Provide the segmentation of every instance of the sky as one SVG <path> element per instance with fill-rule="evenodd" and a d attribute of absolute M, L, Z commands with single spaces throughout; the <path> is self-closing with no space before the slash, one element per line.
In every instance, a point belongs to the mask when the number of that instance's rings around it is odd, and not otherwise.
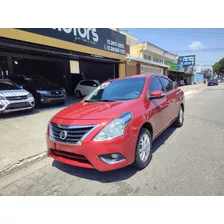
<path fill-rule="evenodd" d="M 224 57 L 224 29 L 200 29 L 194 28 L 190 29 L 186 29 L 152 28 L 122 28 L 129 33 L 134 36 L 138 39 L 136 43 L 147 41 L 171 53 L 175 53 L 180 56 L 191 55 L 196 55 L 196 64 L 203 65 L 203 68 L 212 68 L 212 65 L 217 62 Z"/>

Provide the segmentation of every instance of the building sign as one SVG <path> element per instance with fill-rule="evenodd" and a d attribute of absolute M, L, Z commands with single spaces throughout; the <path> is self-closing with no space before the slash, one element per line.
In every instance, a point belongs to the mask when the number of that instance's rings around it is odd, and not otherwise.
<path fill-rule="evenodd" d="M 173 71 L 177 71 L 178 67 L 177 63 L 169 62 L 170 61 L 165 61 L 164 64 L 169 66 L 169 70 Z"/>
<path fill-rule="evenodd" d="M 86 46 L 99 49 L 102 50 L 123 55 L 126 55 L 126 36 L 110 29 L 106 28 L 19 28 L 19 30 L 20 30 L 37 34 L 57 39 L 69 42 Z"/>
<path fill-rule="evenodd" d="M 190 55 L 188 56 L 180 56 L 178 60 L 178 65 L 181 67 L 185 67 L 194 66 L 195 64 L 195 55 Z"/>

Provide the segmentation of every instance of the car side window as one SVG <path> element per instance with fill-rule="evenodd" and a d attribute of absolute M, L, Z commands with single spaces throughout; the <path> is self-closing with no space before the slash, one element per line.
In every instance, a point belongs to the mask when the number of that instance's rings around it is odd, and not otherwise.
<path fill-rule="evenodd" d="M 80 82 L 80 85 L 84 86 L 88 86 L 88 81 L 84 81 Z"/>
<path fill-rule="evenodd" d="M 157 90 L 164 91 L 163 88 L 162 84 L 161 83 L 161 82 L 158 77 L 153 77 L 151 81 L 150 82 L 148 94 L 150 94 L 154 91 Z"/>
<path fill-rule="evenodd" d="M 89 86 L 93 87 L 98 86 L 96 82 L 94 81 L 89 81 Z"/>
<path fill-rule="evenodd" d="M 166 91 L 167 92 L 168 92 L 172 90 L 173 90 L 173 83 L 169 80 L 165 78 L 161 77 L 160 78 Z"/>

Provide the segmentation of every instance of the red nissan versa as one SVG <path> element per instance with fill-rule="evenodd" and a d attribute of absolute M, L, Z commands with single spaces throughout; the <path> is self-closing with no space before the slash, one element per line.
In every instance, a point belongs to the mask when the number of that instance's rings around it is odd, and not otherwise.
<path fill-rule="evenodd" d="M 166 77 L 161 75 L 150 74 L 148 75 L 139 75 L 122 79 L 116 79 L 105 82 L 98 87 L 89 95 L 80 102 L 69 107 L 61 111 L 54 116 L 49 123 L 47 134 L 48 155 L 58 161 L 71 165 L 88 168 L 93 168 L 102 171 L 107 171 L 121 168 L 131 164 L 138 168 L 145 168 L 149 163 L 152 156 L 152 142 L 157 136 L 173 123 L 176 127 L 182 127 L 184 119 L 184 94 L 182 90 L 178 89 L 174 83 Z"/>

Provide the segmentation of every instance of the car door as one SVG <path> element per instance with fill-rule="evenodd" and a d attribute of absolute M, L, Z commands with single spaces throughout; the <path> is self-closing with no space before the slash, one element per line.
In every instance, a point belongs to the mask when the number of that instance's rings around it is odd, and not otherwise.
<path fill-rule="evenodd" d="M 166 115 L 168 106 L 166 96 L 162 97 L 164 98 L 154 99 L 150 99 L 150 104 L 149 111 L 151 118 L 151 123 L 153 127 L 154 136 L 156 136 L 164 129 L 166 124 L 166 120 L 164 118 Z M 158 76 L 154 76 L 149 83 L 148 96 L 149 97 L 152 92 L 156 90 L 164 91 L 164 88 Z"/>
<path fill-rule="evenodd" d="M 160 79 L 163 85 L 165 92 L 168 106 L 167 111 L 164 117 L 165 121 L 164 121 L 166 126 L 170 124 L 177 116 L 179 111 L 179 102 L 177 93 L 177 89 L 174 89 L 174 85 L 172 81 L 167 78 L 163 77 L 160 77 Z"/>

